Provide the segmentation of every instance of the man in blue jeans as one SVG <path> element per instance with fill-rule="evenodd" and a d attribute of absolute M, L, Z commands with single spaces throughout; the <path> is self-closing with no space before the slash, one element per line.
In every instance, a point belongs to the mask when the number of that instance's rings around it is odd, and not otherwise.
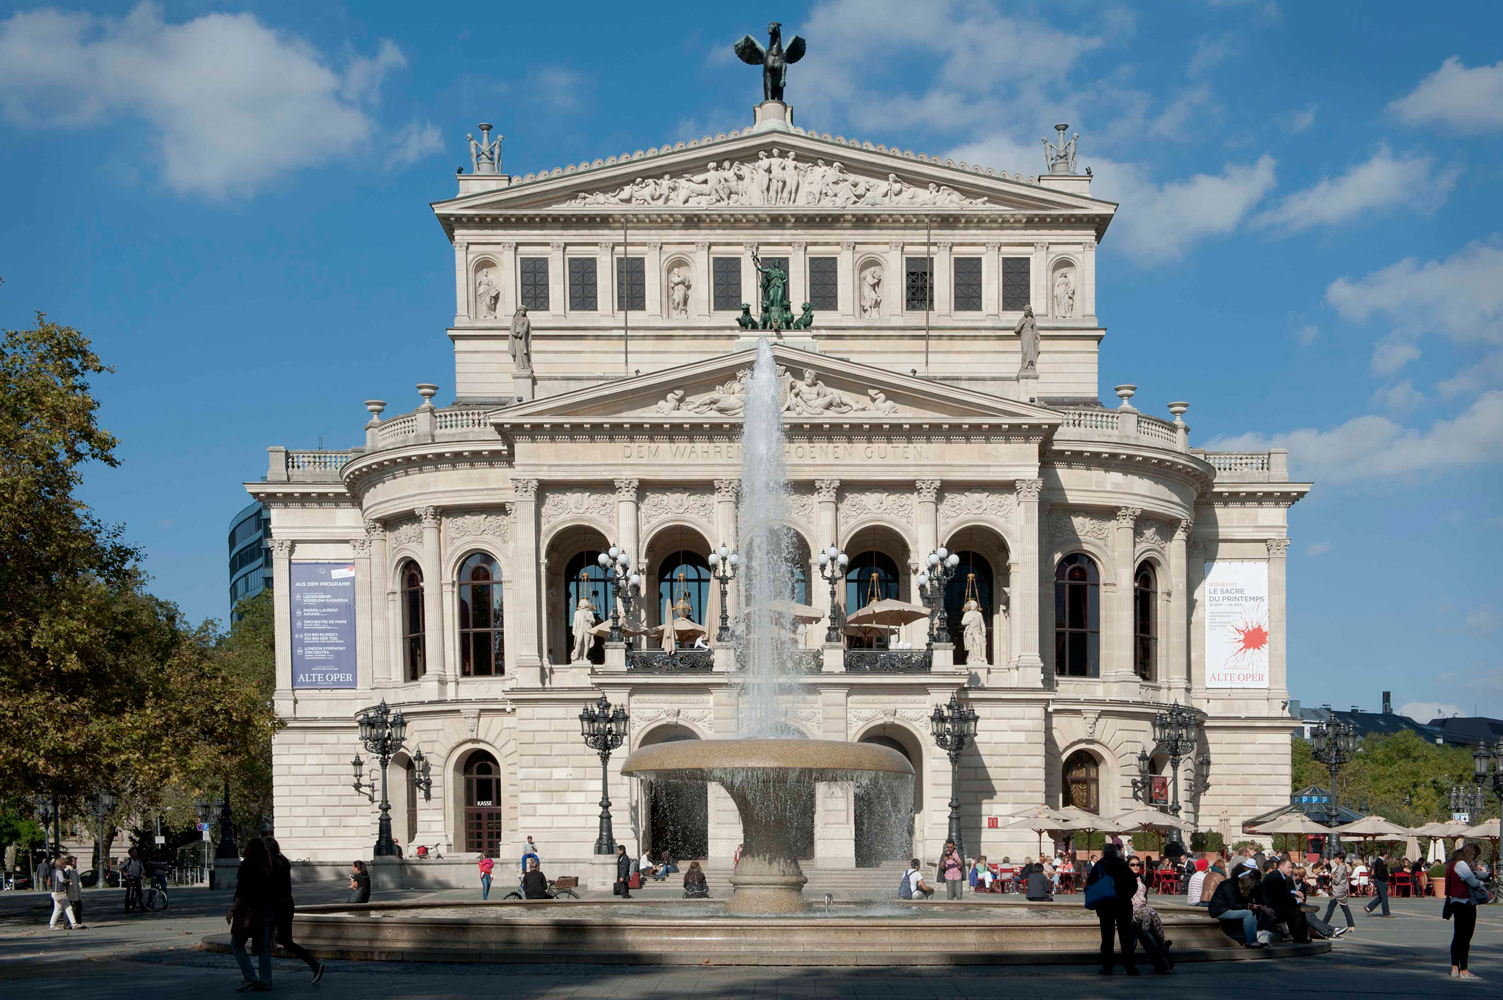
<path fill-rule="evenodd" d="M 1220 920 L 1223 930 L 1235 940 L 1241 940 L 1247 948 L 1265 948 L 1271 940 L 1271 932 L 1274 916 L 1269 908 L 1255 901 L 1258 897 L 1258 874 L 1255 866 L 1244 864 L 1236 867 L 1232 875 L 1217 886 L 1208 907 L 1210 915 Z"/>
<path fill-rule="evenodd" d="M 1386 853 L 1380 853 L 1373 863 L 1371 874 L 1371 879 L 1375 894 L 1373 898 L 1365 908 L 1365 912 L 1370 914 L 1381 905 L 1382 917 L 1386 918 L 1391 917 L 1388 898 L 1389 880 L 1388 858 Z"/>

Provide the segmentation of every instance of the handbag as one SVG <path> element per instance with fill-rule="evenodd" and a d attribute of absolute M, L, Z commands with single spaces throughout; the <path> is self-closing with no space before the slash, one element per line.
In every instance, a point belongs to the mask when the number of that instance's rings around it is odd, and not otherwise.
<path fill-rule="evenodd" d="M 1469 886 L 1469 892 L 1471 900 L 1475 904 L 1488 904 L 1493 902 L 1493 895 L 1485 885 L 1483 886 Z"/>
<path fill-rule="evenodd" d="M 1091 910 L 1098 910 L 1116 901 L 1117 896 L 1114 879 L 1102 869 L 1099 861 L 1092 871 L 1092 875 L 1096 876 L 1096 880 L 1088 885 L 1083 896 L 1084 907 Z"/>

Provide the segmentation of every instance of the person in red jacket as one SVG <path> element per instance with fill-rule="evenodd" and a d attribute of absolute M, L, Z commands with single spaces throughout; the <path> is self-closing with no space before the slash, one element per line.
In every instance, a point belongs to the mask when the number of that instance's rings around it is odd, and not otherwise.
<path fill-rule="evenodd" d="M 478 862 L 482 892 L 482 900 L 487 900 L 492 883 L 494 860 L 488 857 L 482 856 Z"/>

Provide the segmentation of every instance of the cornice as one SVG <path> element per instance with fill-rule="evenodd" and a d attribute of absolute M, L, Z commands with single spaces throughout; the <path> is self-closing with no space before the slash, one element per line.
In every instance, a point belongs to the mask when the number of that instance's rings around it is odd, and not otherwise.
<path fill-rule="evenodd" d="M 1143 474 L 1151 471 L 1170 475 L 1195 488 L 1198 495 L 1204 495 L 1213 486 L 1215 470 L 1206 462 L 1184 452 L 1145 445 L 1131 445 L 1113 442 L 1061 441 L 1055 438 L 1050 441 L 1040 465 L 1059 468 L 1092 470 L 1107 467 L 1115 470 Z"/>
<path fill-rule="evenodd" d="M 1313 487 L 1313 483 L 1216 483 L 1208 493 L 1203 493 L 1197 502 L 1216 507 L 1277 507 L 1288 508 L 1302 499 Z"/>
<path fill-rule="evenodd" d="M 341 507 L 354 505 L 355 499 L 343 482 L 268 482 L 258 481 L 244 483 L 246 491 L 254 498 L 269 506 L 296 507 Z"/>
<path fill-rule="evenodd" d="M 341 474 L 350 492 L 367 488 L 371 479 L 378 476 L 384 478 L 435 469 L 482 466 L 504 466 L 509 464 L 510 447 L 506 441 L 498 438 L 484 440 L 411 444 L 391 449 L 367 453 L 347 464 Z"/>

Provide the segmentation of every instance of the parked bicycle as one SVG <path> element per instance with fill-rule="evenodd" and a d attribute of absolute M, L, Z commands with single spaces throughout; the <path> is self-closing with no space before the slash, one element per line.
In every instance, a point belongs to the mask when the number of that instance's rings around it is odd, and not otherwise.
<path fill-rule="evenodd" d="M 578 885 L 578 878 L 566 876 L 548 880 L 548 898 L 555 899 L 563 898 L 576 899 L 580 898 L 575 891 Z M 520 900 L 524 898 L 519 885 L 518 889 L 514 890 L 502 898 L 505 900 Z"/>
<path fill-rule="evenodd" d="M 157 912 L 165 911 L 169 904 L 168 894 L 165 887 L 151 885 L 143 889 L 142 903 L 144 911 Z"/>

